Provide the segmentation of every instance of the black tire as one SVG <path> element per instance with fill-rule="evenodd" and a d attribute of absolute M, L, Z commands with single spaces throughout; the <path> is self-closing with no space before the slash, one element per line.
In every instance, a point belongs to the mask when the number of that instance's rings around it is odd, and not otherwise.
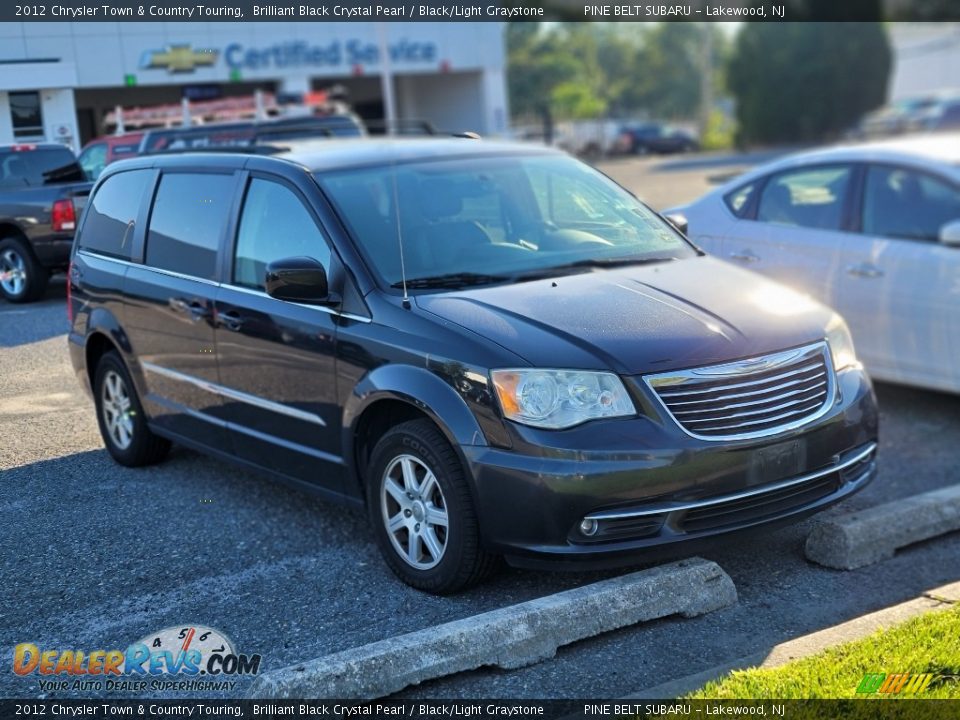
<path fill-rule="evenodd" d="M 0 281 L 0 294 L 8 301 L 14 303 L 22 303 L 34 301 L 42 297 L 46 290 L 50 276 L 49 271 L 39 263 L 28 245 L 24 240 L 14 237 L 0 238 L 0 274 L 4 275 L 8 272 L 16 272 L 21 276 L 16 280 Z"/>
<path fill-rule="evenodd" d="M 386 562 L 398 577 L 412 587 L 438 595 L 454 593 L 479 583 L 491 575 L 499 565 L 499 557 L 485 551 L 481 546 L 478 522 L 462 464 L 451 446 L 432 422 L 423 419 L 405 422 L 389 430 L 377 443 L 371 455 L 366 475 L 368 513 L 376 538 Z M 433 494 L 434 500 L 442 500 L 442 505 L 424 500 L 425 506 L 446 511 L 447 528 L 436 527 L 435 540 L 442 534 L 443 547 L 438 563 L 434 557 L 427 558 L 429 550 L 425 540 L 416 540 L 416 545 L 422 548 L 424 563 L 437 562 L 433 567 L 419 569 L 402 556 L 394 541 L 397 537 L 387 529 L 387 517 L 393 514 L 392 505 L 401 514 L 407 514 L 411 528 L 416 527 L 419 535 L 421 524 L 417 523 L 416 504 L 421 495 L 411 498 L 413 514 L 405 510 L 394 499 L 383 494 L 388 470 L 397 467 L 403 457 L 414 458 L 433 474 L 442 495 Z M 396 540 L 409 549 L 412 531 L 408 528 L 397 531 L 407 541 Z M 423 522 L 423 533 L 435 529 Z M 426 475 L 421 475 L 421 490 L 426 484 Z"/>
<path fill-rule="evenodd" d="M 102 356 L 95 369 L 94 395 L 98 424 L 106 448 L 117 462 L 128 467 L 139 467 L 157 463 L 165 457 L 171 446 L 170 441 L 151 432 L 131 378 L 120 356 L 114 351 L 109 351 Z M 116 388 L 115 382 L 120 383 L 129 403 L 116 424 L 124 424 L 124 430 L 110 431 L 108 415 L 115 415 L 121 409 L 115 402 L 107 401 L 109 396 L 117 397 L 111 390 Z M 122 434 L 128 430 L 130 439 L 125 445 L 121 437 L 116 436 L 118 432 Z M 112 412 L 107 411 L 108 402 L 112 408 Z M 104 387 L 110 382 L 111 388 Z"/>

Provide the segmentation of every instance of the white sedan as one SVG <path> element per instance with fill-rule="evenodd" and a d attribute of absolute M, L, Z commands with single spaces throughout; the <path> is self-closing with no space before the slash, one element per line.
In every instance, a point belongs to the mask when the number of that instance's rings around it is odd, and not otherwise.
<path fill-rule="evenodd" d="M 797 154 L 751 170 L 690 204 L 664 213 L 686 217 L 689 237 L 706 251 L 785 283 L 839 310 L 853 331 L 858 356 L 876 379 L 960 393 L 960 135 L 941 135 L 831 148 Z"/>

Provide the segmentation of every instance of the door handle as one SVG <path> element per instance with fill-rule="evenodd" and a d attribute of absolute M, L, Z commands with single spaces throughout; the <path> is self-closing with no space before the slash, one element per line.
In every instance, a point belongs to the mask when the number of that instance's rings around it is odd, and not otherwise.
<path fill-rule="evenodd" d="M 243 319 L 241 315 L 235 311 L 227 311 L 225 312 L 219 312 L 218 317 L 222 325 L 227 329 L 233 331 L 239 331 L 243 323 Z"/>
<path fill-rule="evenodd" d="M 846 270 L 848 275 L 866 278 L 874 278 L 884 276 L 884 271 L 871 263 L 860 263 L 860 264 L 848 266 Z"/>
<path fill-rule="evenodd" d="M 199 321 L 209 317 L 209 310 L 206 304 L 196 301 L 188 303 L 187 308 L 192 320 Z"/>
<path fill-rule="evenodd" d="M 753 263 L 759 261 L 761 258 L 748 249 L 737 252 L 730 253 L 729 258 L 746 263 Z"/>

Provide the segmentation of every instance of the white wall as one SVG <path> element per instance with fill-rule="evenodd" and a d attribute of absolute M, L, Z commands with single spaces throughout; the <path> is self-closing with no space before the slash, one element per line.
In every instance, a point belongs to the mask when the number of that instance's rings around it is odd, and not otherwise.
<path fill-rule="evenodd" d="M 894 50 L 894 66 L 891 76 L 889 100 L 893 101 L 945 89 L 960 89 L 960 23 L 904 23 L 891 25 L 891 40 Z"/>
<path fill-rule="evenodd" d="M 436 75 L 400 76 L 396 78 L 398 102 L 398 112 L 401 117 L 429 120 L 438 130 L 453 132 L 472 131 L 488 135 L 491 131 L 484 109 L 483 84 L 483 74 L 477 70 Z"/>
<path fill-rule="evenodd" d="M 166 98 L 172 86 L 232 81 L 228 55 L 235 59 L 252 50 L 268 59 L 258 67 L 246 63 L 239 71 L 242 82 L 273 81 L 284 89 L 304 90 L 321 80 L 374 78 L 379 73 L 377 24 L 369 22 L 316 23 L 312 22 L 204 22 L 110 23 L 29 22 L 25 23 L 0 23 L 0 60 L 16 61 L 0 65 L 0 88 L 7 91 L 15 89 L 76 88 L 112 94 L 106 107 L 124 103 L 124 94 L 135 95 L 140 105 L 144 92 L 153 87 Z M 472 129 L 486 135 L 505 132 L 508 115 L 505 76 L 504 23 L 442 23 L 386 23 L 387 43 L 392 48 L 428 47 L 429 53 L 408 53 L 391 61 L 402 117 L 428 119 L 444 129 Z M 187 45 L 191 51 L 210 51 L 216 62 L 208 67 L 198 66 L 188 72 L 171 73 L 166 67 L 144 67 L 144 60 L 177 45 Z M 48 133 L 68 124 L 71 137 L 77 138 L 75 114 L 72 94 L 44 90 L 44 124 Z M 330 62 L 299 58 L 297 62 L 281 64 L 271 50 L 292 43 L 309 48 L 339 48 Z M 0 142 L 9 142 L 9 108 L 0 108 Z M 358 63 L 349 48 L 374 49 Z M 124 86 L 124 75 L 136 75 L 136 87 L 128 89 Z"/>
<path fill-rule="evenodd" d="M 44 138 L 14 138 L 8 93 L 0 91 L 0 144 L 35 141 L 61 142 L 76 152 L 79 150 L 79 137 L 76 119 L 76 113 L 72 89 L 40 89 L 41 109 L 44 131 Z"/>
<path fill-rule="evenodd" d="M 80 148 L 73 89 L 48 89 L 41 91 L 42 116 L 47 141 L 63 143 L 77 153 Z"/>

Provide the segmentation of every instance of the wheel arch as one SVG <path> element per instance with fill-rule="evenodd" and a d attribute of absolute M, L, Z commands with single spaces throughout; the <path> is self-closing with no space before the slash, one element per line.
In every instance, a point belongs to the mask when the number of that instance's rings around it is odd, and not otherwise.
<path fill-rule="evenodd" d="M 0 223 L 0 239 L 13 238 L 20 239 L 26 242 L 29 247 L 28 239 L 22 228 L 14 222 L 7 220 L 2 220 Z"/>
<path fill-rule="evenodd" d="M 463 465 L 472 492 L 475 496 L 474 484 L 461 445 L 488 445 L 487 440 L 476 419 L 464 400 L 453 388 L 427 369 L 398 365 L 385 365 L 367 374 L 356 387 L 344 404 L 342 439 L 343 456 L 348 468 L 348 475 L 362 498 L 364 492 L 366 463 L 377 441 L 387 430 L 404 421 L 421 418 L 429 419 L 448 441 Z"/>
<path fill-rule="evenodd" d="M 106 352 L 117 351 L 131 375 L 136 385 L 141 385 L 142 377 L 134 359 L 127 335 L 123 330 L 117 318 L 107 308 L 97 308 L 91 313 L 88 323 L 84 343 L 84 356 L 86 372 L 92 388 L 98 362 Z M 138 387 L 136 389 L 139 393 L 142 388 Z"/>

